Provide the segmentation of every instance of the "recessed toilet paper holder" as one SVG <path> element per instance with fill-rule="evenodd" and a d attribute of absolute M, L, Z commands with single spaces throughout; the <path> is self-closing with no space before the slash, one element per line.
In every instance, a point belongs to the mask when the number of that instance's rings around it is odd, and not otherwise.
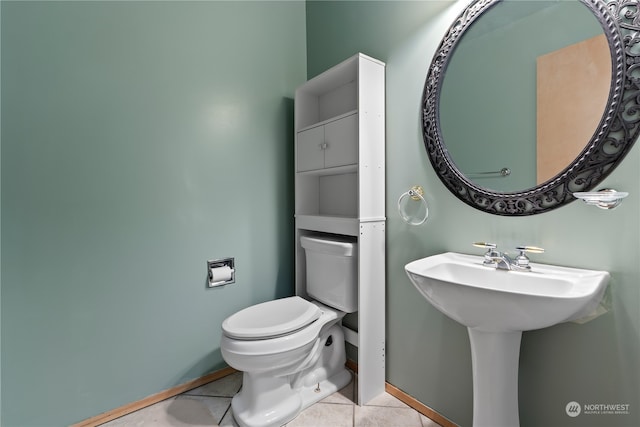
<path fill-rule="evenodd" d="M 217 287 L 235 283 L 235 273 L 234 258 L 225 258 L 223 259 L 207 260 L 207 269 L 208 287 Z"/>

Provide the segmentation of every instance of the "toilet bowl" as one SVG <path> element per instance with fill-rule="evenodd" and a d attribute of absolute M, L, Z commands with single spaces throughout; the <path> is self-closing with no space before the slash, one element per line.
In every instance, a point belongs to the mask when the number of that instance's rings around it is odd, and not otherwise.
<path fill-rule="evenodd" d="M 223 333 L 220 345 L 222 356 L 231 367 L 243 372 L 243 387 L 232 399 L 232 412 L 240 427 L 264 427 L 281 426 L 294 418 L 305 408 L 344 387 L 351 381 L 351 374 L 345 367 L 346 358 L 344 334 L 340 323 L 346 312 L 357 311 L 357 260 L 354 240 L 349 238 L 314 236 L 303 236 L 300 243 L 306 252 L 307 266 L 306 290 L 315 300 L 309 300 L 296 296 L 266 302 L 246 308 L 228 317 L 222 324 Z"/>
<path fill-rule="evenodd" d="M 300 411 L 345 386 L 351 381 L 351 375 L 345 368 L 346 357 L 344 346 L 344 335 L 338 323 L 345 314 L 317 302 L 294 296 L 252 306 L 233 315 L 223 322 L 223 336 L 221 342 L 222 356 L 231 367 L 243 372 L 243 388 L 232 400 L 233 415 L 241 427 L 256 427 L 279 426 L 293 419 Z M 251 321 L 255 324 L 255 336 L 251 336 Z M 288 319 L 285 314 L 293 316 Z"/>

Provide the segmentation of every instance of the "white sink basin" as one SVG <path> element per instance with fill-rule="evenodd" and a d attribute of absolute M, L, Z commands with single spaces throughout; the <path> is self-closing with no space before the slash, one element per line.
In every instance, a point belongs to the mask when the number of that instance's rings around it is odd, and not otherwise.
<path fill-rule="evenodd" d="M 531 264 L 532 271 L 516 271 L 498 270 L 483 265 L 484 257 L 452 253 L 445 253 L 413 261 L 405 266 L 408 275 L 414 285 L 429 302 L 446 315 L 467 327 L 471 343 L 474 400 L 473 411 L 473 427 L 519 427 L 518 394 L 518 375 L 519 353 L 522 331 L 547 327 L 559 323 L 578 319 L 589 315 L 600 303 L 610 277 L 608 272 L 535 264 Z"/>
<path fill-rule="evenodd" d="M 601 300 L 610 276 L 608 272 L 588 270 L 531 263 L 531 272 L 499 270 L 483 266 L 483 257 L 449 252 L 417 260 L 407 264 L 405 268 L 413 284 L 429 302 L 449 317 L 468 327 L 484 331 L 521 331 L 544 328 L 559 323 L 584 317 L 594 310 Z"/>

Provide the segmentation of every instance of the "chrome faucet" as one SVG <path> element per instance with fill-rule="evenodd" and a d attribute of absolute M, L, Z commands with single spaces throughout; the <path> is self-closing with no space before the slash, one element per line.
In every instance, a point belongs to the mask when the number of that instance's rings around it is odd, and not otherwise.
<path fill-rule="evenodd" d="M 493 243 L 481 242 L 476 242 L 472 244 L 477 247 L 487 248 L 487 251 L 484 255 L 484 260 L 483 265 L 489 267 L 503 270 L 526 271 L 531 271 L 530 261 L 526 254 L 527 252 L 534 253 L 543 253 L 545 249 L 533 246 L 518 246 L 514 249 L 519 250 L 519 254 L 513 258 L 505 252 L 501 252 L 496 249 L 497 245 Z"/>

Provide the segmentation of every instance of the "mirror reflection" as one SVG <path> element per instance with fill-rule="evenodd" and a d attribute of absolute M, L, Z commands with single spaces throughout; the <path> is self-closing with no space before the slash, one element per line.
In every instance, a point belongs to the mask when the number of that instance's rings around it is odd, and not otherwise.
<path fill-rule="evenodd" d="M 532 188 L 553 178 L 576 159 L 590 140 L 601 121 L 611 88 L 611 58 L 608 43 L 601 26 L 591 10 L 577 1 L 506 1 L 498 3 L 482 15 L 465 32 L 452 55 L 444 74 L 439 102 L 439 115 L 442 138 L 451 160 L 466 177 L 477 186 L 500 192 L 518 192 Z"/>

